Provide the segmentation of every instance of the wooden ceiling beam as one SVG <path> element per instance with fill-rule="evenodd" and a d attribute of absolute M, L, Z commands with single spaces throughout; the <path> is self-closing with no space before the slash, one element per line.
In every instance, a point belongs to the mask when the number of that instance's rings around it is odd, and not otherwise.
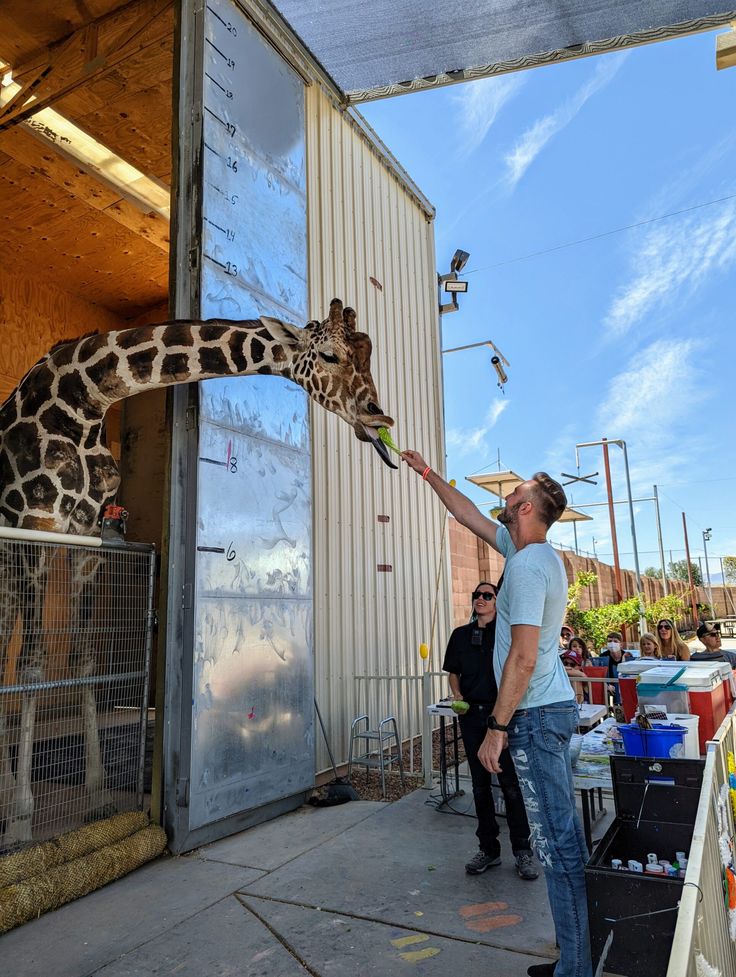
<path fill-rule="evenodd" d="M 172 0 L 135 0 L 125 7 L 89 23 L 65 39 L 47 48 L 25 63 L 12 66 L 14 79 L 21 87 L 0 110 L 0 131 L 5 130 L 55 102 L 97 77 L 109 71 L 126 59 L 159 42 L 171 33 L 170 17 L 162 17 L 172 7 Z"/>
<path fill-rule="evenodd" d="M 23 127 L 10 132 L 0 133 L 0 151 L 83 202 L 146 240 L 165 254 L 169 254 L 169 222 L 154 212 L 145 213 L 124 198 L 118 192 L 42 143 Z"/>

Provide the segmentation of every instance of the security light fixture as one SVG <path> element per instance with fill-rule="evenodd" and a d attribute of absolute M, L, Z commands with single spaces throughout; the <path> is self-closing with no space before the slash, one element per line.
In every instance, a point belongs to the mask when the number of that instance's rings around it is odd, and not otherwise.
<path fill-rule="evenodd" d="M 439 299 L 439 309 L 440 315 L 458 310 L 457 293 L 467 293 L 469 284 L 465 281 L 458 281 L 458 273 L 462 271 L 470 257 L 469 253 L 461 249 L 456 249 L 450 264 L 450 272 L 443 275 L 438 275 L 438 287 L 451 294 L 452 298 L 450 302 L 444 304 L 440 294 Z"/>
<path fill-rule="evenodd" d="M 453 272 L 462 272 L 470 256 L 468 252 L 458 249 L 455 252 L 451 262 L 450 269 Z"/>

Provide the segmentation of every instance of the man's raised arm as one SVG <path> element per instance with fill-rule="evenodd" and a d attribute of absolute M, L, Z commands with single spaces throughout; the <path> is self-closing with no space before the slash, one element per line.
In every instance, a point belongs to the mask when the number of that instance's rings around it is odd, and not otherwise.
<path fill-rule="evenodd" d="M 497 524 L 483 515 L 475 504 L 466 496 L 446 481 L 428 465 L 419 453 L 411 450 L 401 452 L 401 458 L 427 482 L 451 514 L 463 525 L 472 531 L 475 535 L 489 543 L 494 549 L 498 549 L 496 542 Z"/>

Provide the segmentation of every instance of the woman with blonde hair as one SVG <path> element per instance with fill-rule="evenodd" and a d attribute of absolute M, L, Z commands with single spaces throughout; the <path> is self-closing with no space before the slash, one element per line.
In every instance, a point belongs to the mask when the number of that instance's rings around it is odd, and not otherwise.
<path fill-rule="evenodd" d="M 665 659 L 683 661 L 689 661 L 691 653 L 689 647 L 680 636 L 671 619 L 661 619 L 657 622 L 656 633 L 660 643 L 661 657 Z"/>
<path fill-rule="evenodd" d="M 640 659 L 654 659 L 661 660 L 662 654 L 659 642 L 656 636 L 650 632 L 646 632 L 641 635 L 639 642 L 640 654 Z"/>

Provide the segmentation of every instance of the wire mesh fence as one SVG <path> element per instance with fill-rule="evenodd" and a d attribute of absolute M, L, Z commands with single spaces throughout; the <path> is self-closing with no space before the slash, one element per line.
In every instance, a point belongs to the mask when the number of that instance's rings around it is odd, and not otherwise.
<path fill-rule="evenodd" d="M 143 802 L 143 773 L 153 612 L 154 550 L 136 545 L 80 546 L 67 536 L 56 542 L 5 538 L 0 528 L 0 853 L 42 841 L 119 811 L 141 809 Z"/>

